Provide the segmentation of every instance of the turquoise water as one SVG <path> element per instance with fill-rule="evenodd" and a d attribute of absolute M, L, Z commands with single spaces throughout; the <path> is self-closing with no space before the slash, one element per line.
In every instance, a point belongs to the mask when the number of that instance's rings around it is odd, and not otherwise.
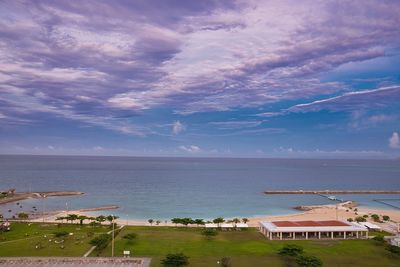
<path fill-rule="evenodd" d="M 213 218 L 219 216 L 228 217 L 294 213 L 293 206 L 333 203 L 323 197 L 308 195 L 288 195 L 267 196 L 261 192 L 268 190 L 353 189 L 400 190 L 400 162 L 392 160 L 313 160 L 291 159 L 257 159 L 169 158 L 102 157 L 26 156 L 0 156 L 0 189 L 15 188 L 19 191 L 42 191 L 75 190 L 86 192 L 84 196 L 74 197 L 51 198 L 44 201 L 38 200 L 26 200 L 21 203 L 22 209 L 14 203 L 1 206 L 0 212 L 7 216 L 23 210 L 30 211 L 34 205 L 40 210 L 44 204 L 46 210 L 66 209 L 66 203 L 69 209 L 89 208 L 116 204 L 122 208 L 111 212 L 123 218 L 138 219 L 152 218 L 157 219 L 168 219 L 176 216 L 181 217 Z M 341 198 L 355 200 L 366 206 L 391 208 L 372 199 L 399 199 L 400 196 L 346 195 Z"/>

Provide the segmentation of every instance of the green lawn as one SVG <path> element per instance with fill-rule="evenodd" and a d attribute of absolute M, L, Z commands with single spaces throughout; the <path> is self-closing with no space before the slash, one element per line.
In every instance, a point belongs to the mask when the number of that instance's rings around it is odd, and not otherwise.
<path fill-rule="evenodd" d="M 98 227 L 94 228 L 87 226 L 82 226 L 74 224 L 65 224 L 58 228 L 56 224 L 40 224 L 34 223 L 30 224 L 24 223 L 12 223 L 12 231 L 3 233 L 0 233 L 0 257 L 11 256 L 81 256 L 92 246 L 87 243 L 94 237 L 89 237 L 87 233 L 91 232 L 95 235 L 109 231 L 109 227 Z M 61 238 L 55 238 L 53 233 L 58 231 L 66 231 L 74 234 Z"/>
<path fill-rule="evenodd" d="M 361 266 L 370 267 L 374 266 L 391 267 L 400 266 L 400 257 L 392 255 L 382 246 L 371 240 L 357 240 L 285 241 L 268 241 L 253 228 L 246 231 L 220 231 L 218 235 L 209 239 L 200 234 L 201 229 L 180 227 L 124 227 L 116 239 L 116 256 L 122 256 L 123 250 L 130 250 L 133 256 L 144 256 L 152 258 L 152 266 L 159 266 L 160 260 L 168 253 L 182 252 L 190 257 L 191 266 L 200 266 L 207 267 L 218 266 L 217 261 L 226 256 L 231 258 L 233 267 L 242 266 L 287 266 L 277 252 L 284 244 L 297 244 L 303 247 L 306 254 L 313 255 L 321 258 L 325 266 L 335 266 L 346 267 Z M 93 238 L 87 236 L 91 231 L 95 235 L 109 231 L 109 226 L 95 227 L 65 224 L 59 228 L 56 224 L 38 224 L 12 223 L 12 231 L 0 234 L 0 256 L 81 256 L 91 247 L 88 242 Z M 54 238 L 54 231 L 66 231 L 74 234 L 63 238 Z M 121 237 L 128 233 L 137 233 L 137 238 L 131 243 Z M 111 249 L 110 245 L 102 252 L 101 256 L 111 256 Z M 64 238 L 64 243 L 57 243 Z M 35 248 L 39 243 L 42 248 Z"/>
<path fill-rule="evenodd" d="M 322 259 L 324 266 L 339 266 L 344 267 L 349 266 L 374 266 L 391 267 L 400 266 L 400 257 L 395 257 L 385 250 L 383 246 L 377 244 L 371 240 L 347 240 L 333 241 L 329 240 L 315 241 L 268 241 L 253 228 L 246 231 L 222 231 L 214 238 L 208 240 L 200 234 L 200 229 L 191 228 L 155 227 L 125 227 L 116 239 L 116 255 L 122 255 L 123 250 L 130 250 L 133 256 L 142 256 L 153 257 L 152 266 L 158 266 L 161 259 L 168 253 L 182 252 L 190 257 L 191 266 L 218 266 L 217 261 L 225 256 L 231 257 L 233 266 L 285 266 L 284 261 L 277 254 L 278 250 L 285 244 L 297 244 L 302 246 L 307 254 L 314 255 Z M 121 237 L 132 232 L 137 234 L 136 240 L 131 244 Z M 111 256 L 111 250 L 110 246 L 103 252 L 102 256 Z"/>

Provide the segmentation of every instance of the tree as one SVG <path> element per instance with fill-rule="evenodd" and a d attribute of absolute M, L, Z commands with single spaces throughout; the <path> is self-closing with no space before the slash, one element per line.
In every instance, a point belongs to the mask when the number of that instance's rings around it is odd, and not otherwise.
<path fill-rule="evenodd" d="M 384 221 L 389 221 L 390 219 L 390 217 L 386 215 L 383 215 L 382 218 Z"/>
<path fill-rule="evenodd" d="M 105 220 L 106 222 L 106 216 L 102 215 L 100 215 L 96 217 L 96 221 L 98 221 L 100 223 L 104 222 Z"/>
<path fill-rule="evenodd" d="M 290 256 L 295 257 L 303 253 L 303 248 L 300 246 L 292 244 L 287 244 L 289 245 L 286 245 L 279 250 L 278 254 L 284 256 Z"/>
<path fill-rule="evenodd" d="M 204 225 L 205 224 L 203 219 L 195 219 L 194 222 L 197 226 L 202 225 Z"/>
<path fill-rule="evenodd" d="M 188 226 L 188 225 L 193 223 L 194 222 L 192 218 L 182 218 L 181 221 L 182 224 L 186 226 Z"/>
<path fill-rule="evenodd" d="M 242 222 L 245 223 L 246 223 L 250 220 L 247 218 L 242 218 Z"/>
<path fill-rule="evenodd" d="M 167 254 L 165 258 L 166 259 L 161 260 L 161 264 L 166 267 L 178 267 L 185 266 L 189 265 L 189 257 L 185 255 L 182 253 L 177 253 L 175 254 Z"/>
<path fill-rule="evenodd" d="M 379 215 L 376 214 L 372 214 L 371 217 L 375 222 L 379 222 L 380 217 L 379 219 Z"/>
<path fill-rule="evenodd" d="M 233 221 L 231 222 L 235 223 L 235 226 L 238 222 L 239 224 L 241 220 L 239 218 L 235 218 L 231 220 Z"/>
<path fill-rule="evenodd" d="M 118 219 L 120 217 L 113 215 L 108 215 L 106 218 L 107 221 L 110 222 L 110 226 L 112 224 L 114 220 Z"/>
<path fill-rule="evenodd" d="M 67 215 L 66 219 L 67 221 L 71 221 L 72 223 L 76 220 L 78 219 L 78 215 L 74 214 L 71 214 Z"/>
<path fill-rule="evenodd" d="M 59 216 L 61 217 L 58 217 L 54 220 L 58 221 L 62 221 L 61 222 L 62 225 L 65 218 L 66 220 L 66 217 Z"/>
<path fill-rule="evenodd" d="M 153 219 L 149 219 L 148 221 L 151 225 L 151 227 L 154 221 Z"/>
<path fill-rule="evenodd" d="M 79 215 L 77 219 L 79 220 L 80 225 L 83 225 L 84 220 L 87 220 L 88 218 L 88 217 L 84 215 L 80 215 L 80 217 Z"/>
<path fill-rule="evenodd" d="M 179 218 L 173 218 L 172 217 L 171 222 L 175 224 L 176 227 L 177 225 L 177 224 L 181 223 L 181 219 Z"/>
<path fill-rule="evenodd" d="M 221 223 L 225 222 L 224 218 L 220 217 L 219 217 L 215 219 L 214 218 L 213 223 L 216 223 L 218 226 L 219 227 Z"/>
<path fill-rule="evenodd" d="M 318 258 L 314 256 L 311 256 L 301 255 L 296 258 L 296 263 L 301 267 L 321 267 L 322 265 L 322 261 Z"/>
<path fill-rule="evenodd" d="M 365 218 L 361 216 L 357 216 L 355 219 L 356 222 L 366 222 L 366 218 Z"/>
<path fill-rule="evenodd" d="M 352 218 L 348 218 L 347 221 L 349 222 L 353 222 L 353 219 Z"/>
<path fill-rule="evenodd" d="M 159 220 L 158 220 L 156 221 L 156 225 L 158 225 L 162 222 Z"/>
<path fill-rule="evenodd" d="M 17 213 L 19 214 L 17 215 L 19 219 L 23 220 L 27 220 L 29 218 L 29 214 L 28 214 L 24 212 L 19 212 L 21 213 Z"/>

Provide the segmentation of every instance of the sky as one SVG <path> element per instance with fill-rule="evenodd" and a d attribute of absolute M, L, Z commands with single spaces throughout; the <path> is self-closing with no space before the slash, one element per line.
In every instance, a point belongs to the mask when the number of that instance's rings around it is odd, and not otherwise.
<path fill-rule="evenodd" d="M 400 1 L 345 0 L 341 1 L 263 1 L 259 0 L 195 1 L 164 0 L 72 1 L 31 1 L 5 0 L 0 2 L 0 154 L 148 156 L 337 158 L 400 158 Z"/>

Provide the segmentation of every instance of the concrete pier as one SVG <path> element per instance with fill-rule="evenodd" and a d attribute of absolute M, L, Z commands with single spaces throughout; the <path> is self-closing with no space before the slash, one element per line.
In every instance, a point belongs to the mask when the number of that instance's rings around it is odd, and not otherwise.
<path fill-rule="evenodd" d="M 277 191 L 266 191 L 263 193 L 271 195 L 278 194 L 316 194 L 321 195 L 325 194 L 329 195 L 338 194 L 400 194 L 400 190 L 385 190 L 381 191 L 379 190 L 279 190 L 281 191 L 275 190 Z"/>

